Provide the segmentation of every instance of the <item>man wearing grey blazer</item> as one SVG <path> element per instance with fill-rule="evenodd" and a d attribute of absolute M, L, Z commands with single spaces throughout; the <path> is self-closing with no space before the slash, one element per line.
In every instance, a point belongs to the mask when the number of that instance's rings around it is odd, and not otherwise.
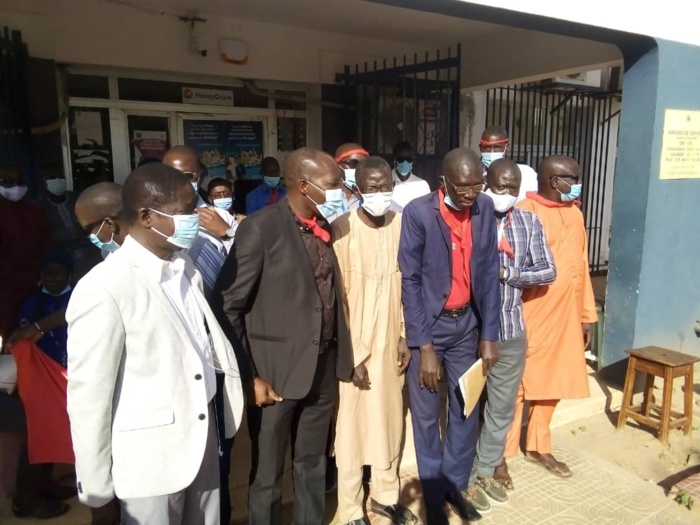
<path fill-rule="evenodd" d="M 197 197 L 187 176 L 168 166 L 150 164 L 134 170 L 123 185 L 124 217 L 130 222 L 129 235 L 120 249 L 92 270 L 77 285 L 67 311 L 68 331 L 68 409 L 75 452 L 79 499 L 91 508 L 108 505 L 116 495 L 121 501 L 122 524 L 177 525 L 219 525 L 219 486 L 217 432 L 213 399 L 216 392 L 215 370 L 224 372 L 224 407 L 225 435 L 231 438 L 242 421 L 243 397 L 237 361 L 231 347 L 204 298 L 202 280 L 189 258 L 178 251 L 189 247 L 198 235 Z"/>

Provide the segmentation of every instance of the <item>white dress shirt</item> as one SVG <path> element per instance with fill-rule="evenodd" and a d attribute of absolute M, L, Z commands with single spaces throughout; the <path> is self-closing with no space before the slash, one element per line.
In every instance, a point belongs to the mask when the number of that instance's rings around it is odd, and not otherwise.
<path fill-rule="evenodd" d="M 419 197 L 426 195 L 430 193 L 430 188 L 427 182 L 423 179 L 418 177 L 411 172 L 405 181 L 401 180 L 395 169 L 392 173 L 393 180 L 395 184 L 393 192 L 393 196 L 390 211 L 401 212 L 406 205 L 413 200 Z"/>
<path fill-rule="evenodd" d="M 521 185 L 518 197 L 517 202 L 524 200 L 528 192 L 538 192 L 538 177 L 536 171 L 528 165 L 522 164 L 518 164 L 521 174 Z"/>
<path fill-rule="evenodd" d="M 197 302 L 191 283 L 185 274 L 185 259 L 181 256 L 173 254 L 170 260 L 162 260 L 128 235 L 121 249 L 125 249 L 137 255 L 146 271 L 146 277 L 159 284 L 181 320 L 190 338 L 192 346 L 202 361 L 207 398 L 211 402 L 216 392 L 216 380 L 211 341 L 206 329 L 204 321 L 204 313 Z"/>

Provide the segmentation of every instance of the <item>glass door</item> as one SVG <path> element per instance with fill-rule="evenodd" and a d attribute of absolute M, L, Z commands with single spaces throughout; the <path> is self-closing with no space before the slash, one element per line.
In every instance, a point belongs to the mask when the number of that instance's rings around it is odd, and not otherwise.
<path fill-rule="evenodd" d="M 127 119 L 130 165 L 132 170 L 139 166 L 154 162 L 160 162 L 171 144 L 170 117 L 169 113 L 132 113 L 127 115 Z"/>

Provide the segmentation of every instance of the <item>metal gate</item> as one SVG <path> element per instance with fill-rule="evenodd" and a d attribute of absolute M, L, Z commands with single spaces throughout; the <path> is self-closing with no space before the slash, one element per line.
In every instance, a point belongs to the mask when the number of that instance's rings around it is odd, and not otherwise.
<path fill-rule="evenodd" d="M 28 175 L 31 170 L 31 150 L 32 144 L 30 118 L 27 100 L 26 69 L 27 51 L 26 45 L 22 42 L 21 33 L 4 27 L 0 33 L 0 165 L 11 165 L 23 168 L 29 185 L 34 178 Z"/>
<path fill-rule="evenodd" d="M 591 272 L 605 271 L 608 262 L 613 183 L 617 141 L 618 116 L 620 111 L 621 91 L 611 92 L 568 90 L 535 83 L 530 83 L 490 89 L 487 94 L 486 126 L 501 125 L 508 131 L 510 138 L 509 154 L 516 162 L 531 165 L 534 169 L 544 157 L 555 154 L 569 155 L 581 164 L 583 188 L 582 207 L 589 239 L 589 260 Z"/>
<path fill-rule="evenodd" d="M 416 160 L 415 167 L 417 174 L 426 179 L 432 187 L 436 187 L 441 168 L 441 160 L 449 150 L 459 145 L 459 118 L 461 45 L 456 45 L 456 52 L 451 48 L 442 53 L 439 49 L 433 54 L 426 52 L 422 58 L 416 53 L 411 59 L 405 55 L 399 59 L 377 61 L 345 67 L 344 73 L 336 75 L 336 81 L 356 90 L 357 101 L 358 135 L 357 140 L 373 154 L 382 156 L 390 160 L 396 143 L 406 140 L 413 145 Z"/>

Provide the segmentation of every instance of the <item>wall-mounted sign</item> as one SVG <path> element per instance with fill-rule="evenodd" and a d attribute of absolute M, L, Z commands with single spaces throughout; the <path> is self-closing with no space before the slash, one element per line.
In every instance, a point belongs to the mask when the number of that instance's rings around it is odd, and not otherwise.
<path fill-rule="evenodd" d="M 660 166 L 660 179 L 677 179 L 700 178 L 700 111 L 666 109 L 665 113 Z"/>
<path fill-rule="evenodd" d="M 232 121 L 187 119 L 183 121 L 184 143 L 196 151 L 203 166 L 205 166 L 210 177 L 227 177 L 231 179 L 261 179 L 261 163 L 263 156 L 263 123 L 258 121 Z"/>
<path fill-rule="evenodd" d="M 214 105 L 221 106 L 234 106 L 233 91 L 229 90 L 220 90 L 192 87 L 182 87 L 182 102 L 186 104 Z"/>

